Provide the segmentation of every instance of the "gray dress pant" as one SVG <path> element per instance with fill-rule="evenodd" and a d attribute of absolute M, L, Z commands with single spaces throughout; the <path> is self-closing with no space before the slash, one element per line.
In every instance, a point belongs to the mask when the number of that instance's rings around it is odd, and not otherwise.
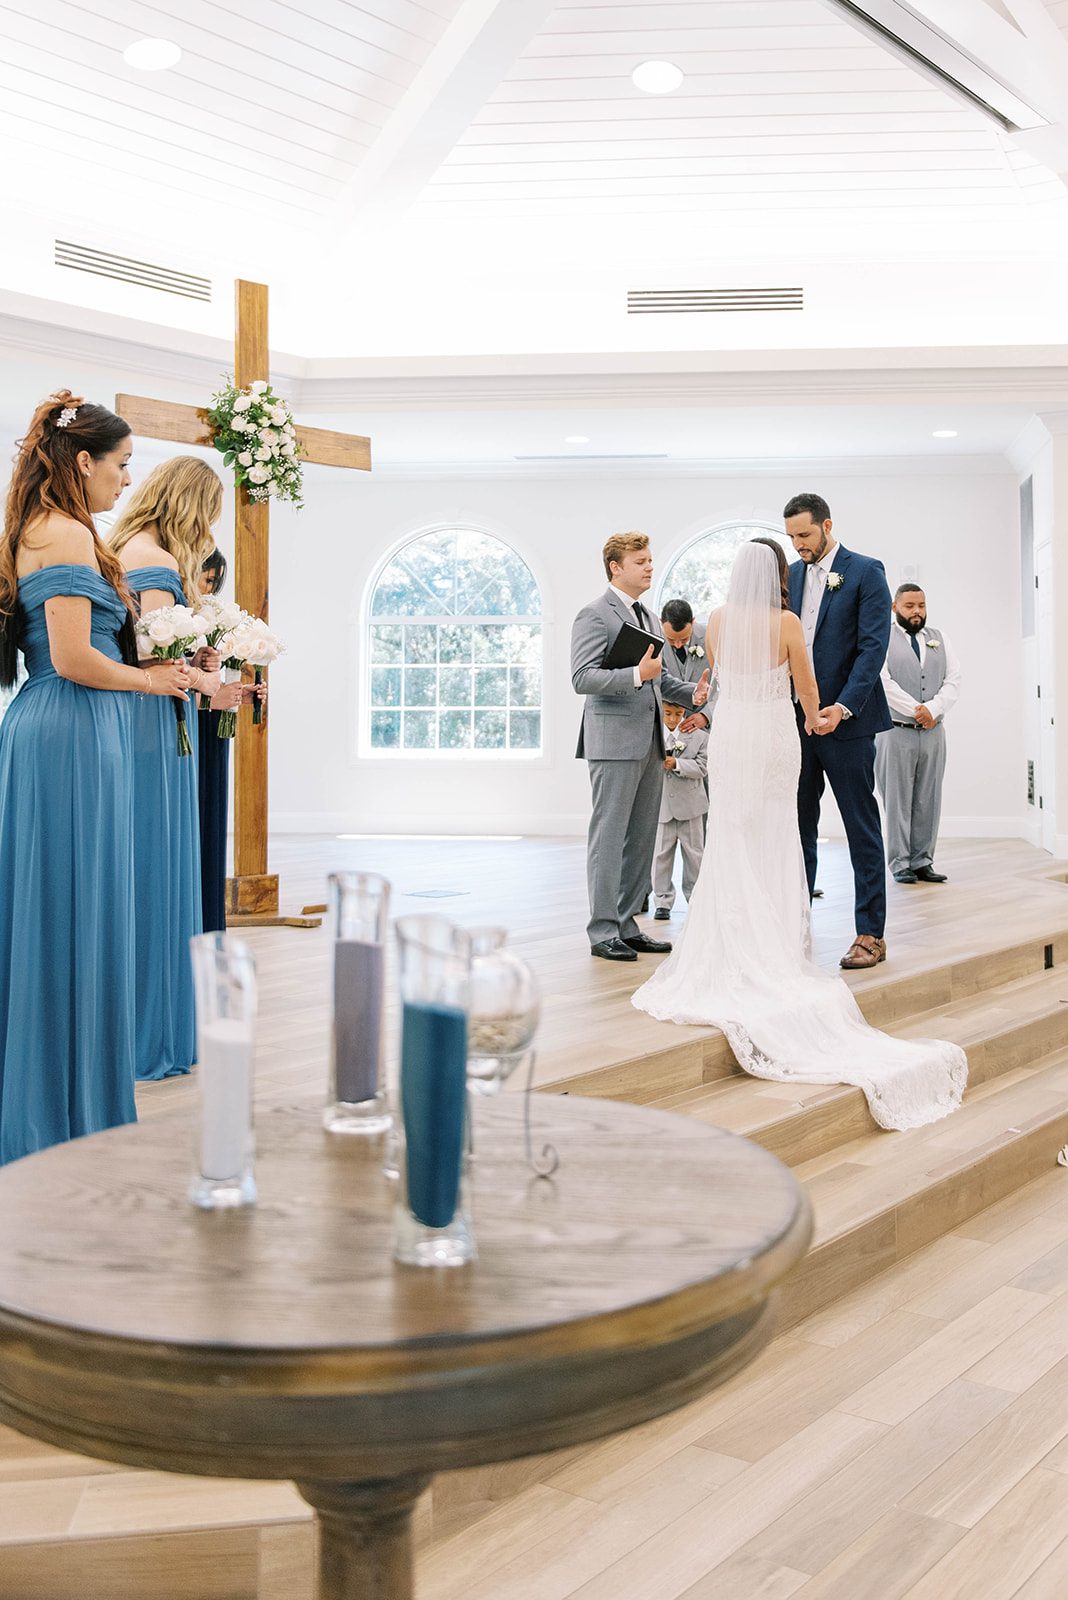
<path fill-rule="evenodd" d="M 700 871 L 705 840 L 706 814 L 686 819 L 665 818 L 658 826 L 653 876 L 653 890 L 657 909 L 671 909 L 675 901 L 674 866 L 677 849 L 681 851 L 683 867 L 682 883 L 684 898 L 689 901 Z"/>
<path fill-rule="evenodd" d="M 932 865 L 938 834 L 946 750 L 944 726 L 940 723 L 928 730 L 896 726 L 878 735 L 876 741 L 876 779 L 885 810 L 888 863 L 892 874 Z"/>
<path fill-rule="evenodd" d="M 650 726 L 650 747 L 644 760 L 588 760 L 592 792 L 592 808 L 588 836 L 587 867 L 590 919 L 587 926 L 591 945 L 617 937 L 630 938 L 640 933 L 634 917 L 648 897 L 663 779 L 663 765 L 654 725 Z"/>

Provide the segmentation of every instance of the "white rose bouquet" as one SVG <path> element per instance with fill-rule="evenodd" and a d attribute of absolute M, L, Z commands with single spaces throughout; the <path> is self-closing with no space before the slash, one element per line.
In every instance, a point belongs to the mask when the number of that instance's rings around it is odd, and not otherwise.
<path fill-rule="evenodd" d="M 255 686 L 259 687 L 263 680 L 262 670 L 284 653 L 285 647 L 265 622 L 246 613 L 242 613 L 241 621 L 231 630 L 223 647 L 225 651 L 224 667 L 240 670 L 250 665 L 253 669 Z M 236 731 L 236 711 L 221 712 L 218 734 L 220 738 L 233 737 Z M 263 707 L 259 699 L 255 699 L 253 705 L 253 724 L 263 722 Z"/>
<path fill-rule="evenodd" d="M 157 609 L 142 616 L 136 623 L 136 632 L 140 641 L 149 647 L 144 653 L 158 660 L 177 660 L 194 653 L 207 645 L 207 619 L 184 605 L 173 605 Z M 178 733 L 178 753 L 180 757 L 191 756 L 192 749 L 186 725 L 186 702 L 184 698 L 172 698 Z"/>
<path fill-rule="evenodd" d="M 206 643 L 209 648 L 216 650 L 225 658 L 229 635 L 249 615 L 233 601 L 226 601 L 213 593 L 202 597 L 199 603 L 199 613 L 207 624 Z M 202 710 L 208 708 L 209 698 L 201 694 L 200 705 Z"/>
<path fill-rule="evenodd" d="M 251 500 L 261 502 L 274 498 L 302 506 L 302 485 L 301 448 L 288 406 L 275 395 L 269 383 L 260 379 L 241 389 L 228 377 L 223 388 L 214 395 L 208 413 L 215 448 L 223 454 L 225 465 L 233 469 L 237 486 L 246 488 Z"/>

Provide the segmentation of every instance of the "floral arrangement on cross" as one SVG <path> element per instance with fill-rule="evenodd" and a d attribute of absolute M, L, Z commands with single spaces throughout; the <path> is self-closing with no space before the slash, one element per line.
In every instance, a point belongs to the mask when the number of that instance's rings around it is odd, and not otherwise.
<path fill-rule="evenodd" d="M 206 411 L 212 430 L 214 447 L 223 454 L 225 465 L 233 469 L 237 486 L 245 488 L 252 502 L 263 502 L 273 499 L 291 502 L 299 508 L 303 505 L 302 467 L 300 460 L 302 449 L 288 405 L 276 395 L 268 381 L 257 380 L 239 389 L 228 375 L 222 389 L 212 396 L 212 406 Z"/>

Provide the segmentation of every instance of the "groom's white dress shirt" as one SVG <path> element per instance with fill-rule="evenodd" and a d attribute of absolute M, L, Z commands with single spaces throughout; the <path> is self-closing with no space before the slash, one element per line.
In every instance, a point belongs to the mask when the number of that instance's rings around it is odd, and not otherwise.
<path fill-rule="evenodd" d="M 959 658 L 946 634 L 941 633 L 945 665 L 945 679 L 939 692 L 925 703 L 933 718 L 938 722 L 958 701 L 961 684 L 961 667 Z M 916 708 L 915 700 L 890 676 L 889 661 L 882 668 L 881 677 L 892 717 L 913 720 Z M 918 634 L 920 669 L 926 661 L 927 645 L 923 630 Z M 911 642 L 909 630 L 903 628 L 895 616 L 892 626 L 900 629 Z"/>
<path fill-rule="evenodd" d="M 816 628 L 827 581 L 838 547 L 836 542 L 818 562 L 809 564 L 806 570 L 801 619 L 805 642 L 811 659 Z"/>

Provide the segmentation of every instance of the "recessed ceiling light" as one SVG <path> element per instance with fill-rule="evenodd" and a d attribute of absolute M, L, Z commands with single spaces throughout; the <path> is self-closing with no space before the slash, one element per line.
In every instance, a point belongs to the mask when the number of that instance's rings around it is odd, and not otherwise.
<path fill-rule="evenodd" d="M 681 85 L 684 79 L 683 71 L 675 64 L 664 61 L 646 61 L 632 71 L 632 81 L 636 88 L 646 93 L 657 95 L 667 94 L 676 91 Z"/>
<path fill-rule="evenodd" d="M 564 442 L 568 444 L 584 444 L 590 442 L 589 436 L 581 435 L 573 435 L 565 436 Z"/>
<path fill-rule="evenodd" d="M 123 59 L 129 65 L 142 71 L 154 71 L 167 69 L 174 66 L 181 58 L 182 52 L 180 47 L 172 41 L 160 38 L 145 38 L 134 42 L 123 51 Z"/>
<path fill-rule="evenodd" d="M 947 429 L 933 430 L 932 437 L 942 439 L 949 439 L 958 437 L 958 431 Z"/>

